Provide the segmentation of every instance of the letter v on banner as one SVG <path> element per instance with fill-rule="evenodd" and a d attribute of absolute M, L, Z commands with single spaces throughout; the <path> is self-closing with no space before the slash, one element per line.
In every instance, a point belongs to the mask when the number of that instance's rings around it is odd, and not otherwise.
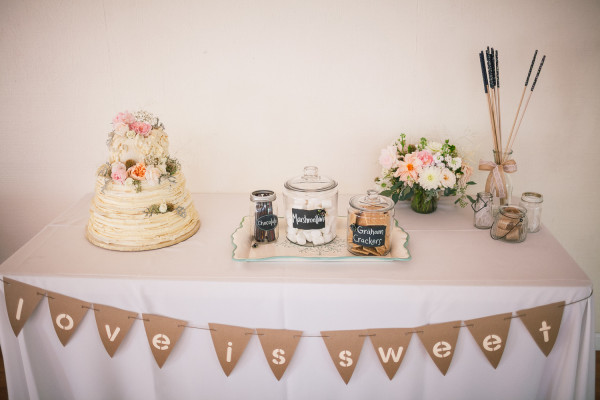
<path fill-rule="evenodd" d="M 37 307 L 46 291 L 44 290 L 3 276 L 6 306 L 9 320 L 15 336 L 17 336 L 30 316 Z"/>
<path fill-rule="evenodd" d="M 100 338 L 111 359 L 127 334 L 138 315 L 137 313 L 103 305 L 94 304 L 94 312 Z"/>

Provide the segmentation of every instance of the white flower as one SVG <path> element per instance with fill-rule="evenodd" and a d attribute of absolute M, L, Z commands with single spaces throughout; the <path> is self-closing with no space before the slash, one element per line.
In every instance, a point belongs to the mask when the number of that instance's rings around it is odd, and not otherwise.
<path fill-rule="evenodd" d="M 438 167 L 429 166 L 424 168 L 419 175 L 418 182 L 421 187 L 426 190 L 434 189 L 438 189 L 440 185 L 441 171 Z"/>
<path fill-rule="evenodd" d="M 456 182 L 456 177 L 454 173 L 450 170 L 446 168 L 444 168 L 441 172 L 440 178 L 441 182 L 441 185 L 446 188 L 450 188 L 454 186 Z"/>
<path fill-rule="evenodd" d="M 120 122 L 114 124 L 114 133 L 122 137 L 126 135 L 129 130 L 129 126 L 127 124 Z"/>
<path fill-rule="evenodd" d="M 159 211 L 162 213 L 166 213 L 167 211 L 167 204 L 163 202 L 159 207 Z"/>
<path fill-rule="evenodd" d="M 397 155 L 397 146 L 388 146 L 382 150 L 379 158 L 379 162 L 384 169 L 390 169 L 395 166 L 398 160 Z"/>
<path fill-rule="evenodd" d="M 453 158 L 449 161 L 448 162 L 449 166 L 453 171 L 458 169 L 461 167 L 462 163 L 462 159 L 460 157 L 456 157 L 454 158 Z"/>
<path fill-rule="evenodd" d="M 154 186 L 158 184 L 160 176 L 161 176 L 161 170 L 156 167 L 150 166 L 146 168 L 145 178 L 151 186 Z"/>
<path fill-rule="evenodd" d="M 444 160 L 444 158 L 442 154 L 438 152 L 433 155 L 434 161 L 435 164 L 439 166 L 439 165 L 443 164 Z"/>
<path fill-rule="evenodd" d="M 130 130 L 126 133 L 126 137 L 129 139 L 134 139 L 136 135 L 135 131 Z"/>
<path fill-rule="evenodd" d="M 132 184 L 133 186 L 133 179 L 130 177 L 128 177 L 125 181 L 124 183 L 127 185 L 131 186 Z"/>
<path fill-rule="evenodd" d="M 425 147 L 428 149 L 433 153 L 440 152 L 442 148 L 442 143 L 438 142 L 428 142 L 427 146 Z"/>

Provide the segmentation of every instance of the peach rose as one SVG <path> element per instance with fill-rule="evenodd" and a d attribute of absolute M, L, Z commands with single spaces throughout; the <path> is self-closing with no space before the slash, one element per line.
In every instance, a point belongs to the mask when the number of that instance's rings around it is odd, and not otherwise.
<path fill-rule="evenodd" d="M 129 168 L 127 171 L 130 177 L 136 180 L 141 180 L 145 179 L 146 169 L 146 165 L 142 162 L 140 162 Z"/>

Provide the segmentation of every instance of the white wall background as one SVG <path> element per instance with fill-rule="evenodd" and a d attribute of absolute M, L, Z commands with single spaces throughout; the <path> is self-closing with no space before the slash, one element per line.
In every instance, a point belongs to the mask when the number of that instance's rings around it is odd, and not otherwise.
<path fill-rule="evenodd" d="M 489 158 L 492 146 L 487 108 L 483 95 L 478 52 L 489 44 L 500 50 L 503 122 L 511 124 L 534 49 L 548 56 L 514 149 L 519 171 L 514 175 L 515 195 L 530 189 L 545 195 L 543 222 L 599 287 L 600 281 L 598 239 L 600 221 L 598 153 L 600 149 L 600 3 L 596 0 L 517 1 L 443 0 L 369 1 L 314 0 L 292 1 L 76 1 L 0 0 L 0 263 L 69 205 L 93 189 L 96 168 L 108 158 L 104 143 L 115 112 L 143 108 L 158 114 L 170 135 L 172 154 L 181 159 L 191 192 L 249 192 L 260 187 L 281 190 L 284 180 L 301 172 L 303 165 L 318 165 L 324 173 L 339 180 L 341 193 L 365 192 L 378 172 L 378 151 L 404 131 L 413 139 L 425 136 L 459 142 L 475 164 L 480 157 Z M 474 180 L 485 182 L 485 174 L 477 173 Z"/>

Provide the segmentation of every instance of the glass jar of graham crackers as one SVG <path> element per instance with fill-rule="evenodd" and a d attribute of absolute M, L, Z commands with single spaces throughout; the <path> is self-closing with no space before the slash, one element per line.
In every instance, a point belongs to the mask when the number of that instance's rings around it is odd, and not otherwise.
<path fill-rule="evenodd" d="M 352 197 L 349 203 L 347 223 L 347 248 L 350 253 L 361 256 L 385 256 L 390 252 L 392 239 L 394 208 L 394 202 L 389 198 L 380 195 L 374 190 L 369 190 L 366 195 L 360 195 Z"/>

